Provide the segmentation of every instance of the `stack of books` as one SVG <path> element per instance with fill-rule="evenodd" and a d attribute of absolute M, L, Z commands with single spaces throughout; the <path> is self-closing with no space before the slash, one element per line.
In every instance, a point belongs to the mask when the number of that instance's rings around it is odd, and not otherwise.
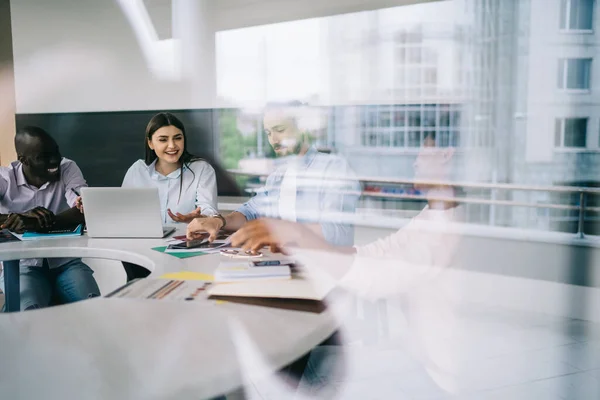
<path fill-rule="evenodd" d="M 222 261 L 219 265 L 215 272 L 215 282 L 234 282 L 256 280 L 291 279 L 291 268 L 290 264 L 283 261 L 272 261 L 266 260 L 262 261 L 242 260 L 237 261 Z"/>

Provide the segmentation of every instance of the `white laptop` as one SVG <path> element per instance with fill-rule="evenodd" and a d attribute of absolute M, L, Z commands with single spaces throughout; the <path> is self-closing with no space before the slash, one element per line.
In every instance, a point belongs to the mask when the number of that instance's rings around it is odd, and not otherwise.
<path fill-rule="evenodd" d="M 81 191 L 88 236 L 102 238 L 162 238 L 173 232 L 176 227 L 163 227 L 162 222 L 158 189 L 154 188 L 95 188 L 83 187 Z"/>

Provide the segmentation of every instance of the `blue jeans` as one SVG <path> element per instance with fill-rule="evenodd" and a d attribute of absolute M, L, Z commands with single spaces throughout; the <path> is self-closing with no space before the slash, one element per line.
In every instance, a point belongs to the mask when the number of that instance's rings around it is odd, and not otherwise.
<path fill-rule="evenodd" d="M 57 268 L 50 269 L 45 258 L 42 267 L 33 266 L 20 266 L 20 310 L 27 310 L 46 307 L 54 302 L 61 303 L 69 303 L 100 296 L 100 290 L 93 276 L 93 271 L 80 259 L 74 259 Z"/>

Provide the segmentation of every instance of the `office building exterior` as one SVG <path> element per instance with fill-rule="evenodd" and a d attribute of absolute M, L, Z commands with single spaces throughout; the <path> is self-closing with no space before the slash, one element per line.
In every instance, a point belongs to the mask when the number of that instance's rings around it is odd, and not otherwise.
<path fill-rule="evenodd" d="M 328 115 L 327 129 L 316 136 L 318 145 L 343 154 L 360 176 L 405 179 L 413 178 L 413 163 L 425 136 L 434 134 L 438 147 L 455 146 L 453 180 L 472 182 L 545 186 L 562 185 L 596 185 L 600 178 L 600 45 L 598 6 L 596 0 L 451 0 L 320 18 L 314 29 L 318 30 L 320 57 L 309 61 L 320 69 L 319 91 L 297 101 L 323 105 Z M 556 230 L 556 223 L 573 219 L 573 214 L 540 208 L 468 205 L 469 221 L 476 223 Z M 466 193 L 471 197 L 539 204 L 567 200 L 548 192 L 489 190 L 473 190 Z M 264 138 L 258 137 L 257 149 L 264 147 Z M 266 45 L 261 47 L 266 57 L 271 50 Z M 264 74 L 266 88 L 271 75 Z"/>

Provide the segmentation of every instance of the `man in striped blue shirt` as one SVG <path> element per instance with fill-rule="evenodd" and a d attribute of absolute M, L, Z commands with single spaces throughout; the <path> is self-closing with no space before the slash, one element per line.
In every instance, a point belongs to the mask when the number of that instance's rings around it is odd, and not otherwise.
<path fill-rule="evenodd" d="M 188 225 L 188 237 L 193 238 L 205 232 L 211 234 L 211 240 L 215 238 L 220 229 L 232 232 L 238 230 L 248 221 L 263 217 L 277 218 L 304 223 L 330 243 L 336 245 L 352 245 L 354 237 L 353 227 L 348 221 L 355 210 L 361 187 L 344 159 L 336 155 L 321 153 L 309 143 L 307 131 L 304 127 L 300 113 L 306 111 L 306 107 L 281 106 L 269 108 L 265 113 L 263 123 L 269 142 L 279 158 L 281 166 L 268 176 L 265 186 L 251 199 L 235 211 L 225 216 L 218 216 L 210 218 L 197 218 Z M 261 235 L 262 231 L 255 234 Z"/>

